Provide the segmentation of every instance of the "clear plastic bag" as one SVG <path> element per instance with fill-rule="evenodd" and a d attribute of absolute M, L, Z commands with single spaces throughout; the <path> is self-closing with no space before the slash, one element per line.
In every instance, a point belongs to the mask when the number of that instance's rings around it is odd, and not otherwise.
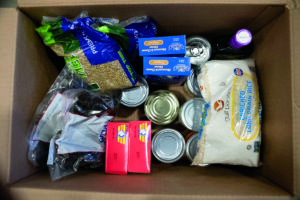
<path fill-rule="evenodd" d="M 63 121 L 64 126 L 52 140 L 50 144 L 49 153 L 47 164 L 53 181 L 76 172 L 80 166 L 92 168 L 103 166 L 105 146 L 106 127 L 108 122 L 112 121 L 117 107 L 119 103 L 119 95 L 113 96 L 109 96 L 91 92 L 87 90 L 69 90 L 62 94 L 69 99 L 73 100 L 64 116 Z"/>
<path fill-rule="evenodd" d="M 258 85 L 255 72 L 254 59 L 247 59 L 245 60 L 231 60 L 227 61 L 217 60 L 212 60 L 201 66 L 201 73 L 198 77 L 198 80 L 202 95 L 205 101 L 209 102 L 210 106 L 204 119 L 202 128 L 200 132 L 201 137 L 198 143 L 198 151 L 192 164 L 195 165 L 202 165 L 219 163 L 224 164 L 241 165 L 253 167 L 259 166 L 259 157 L 261 138 L 261 113 L 262 109 L 259 97 Z"/>
<path fill-rule="evenodd" d="M 87 88 L 88 85 L 83 80 L 79 78 L 73 73 L 69 71 L 67 67 L 64 67 L 60 74 L 50 88 L 48 92 L 38 107 L 30 125 L 29 130 L 27 134 L 27 139 L 29 143 L 29 148 L 28 157 L 32 164 L 36 166 L 42 166 L 46 164 L 48 154 L 49 144 L 52 137 L 60 130 L 62 126 L 61 121 L 62 113 L 62 105 L 67 104 L 61 94 L 65 91 L 71 89 L 83 88 Z M 47 116 L 51 117 L 52 121 L 48 121 Z M 55 106 L 59 104 L 59 107 Z M 44 134 L 38 134 L 42 132 Z"/>

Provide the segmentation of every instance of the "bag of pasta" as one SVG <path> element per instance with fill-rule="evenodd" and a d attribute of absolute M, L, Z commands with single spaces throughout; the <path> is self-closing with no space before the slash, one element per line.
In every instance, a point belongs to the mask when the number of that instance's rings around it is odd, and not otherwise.
<path fill-rule="evenodd" d="M 67 66 L 83 79 L 88 82 L 90 89 L 94 90 L 98 90 L 102 93 L 105 93 L 134 86 L 137 84 L 137 78 L 136 74 L 121 48 L 117 42 L 104 33 L 93 29 L 91 25 L 95 23 L 93 19 L 89 17 L 80 17 L 75 20 L 70 21 L 63 17 L 59 17 L 54 21 L 43 21 L 42 26 L 35 29 L 42 38 L 44 43 L 48 46 L 59 56 L 64 56 Z"/>
<path fill-rule="evenodd" d="M 254 167 L 259 165 L 259 156 L 261 137 L 261 107 L 259 98 L 258 85 L 255 73 L 254 60 L 250 59 L 247 60 L 232 60 L 228 61 L 214 60 L 208 62 L 201 67 L 201 74 L 198 75 L 198 81 L 203 98 L 210 104 L 210 108 L 205 112 L 204 117 L 203 126 L 200 131 L 201 136 L 198 143 L 198 151 L 192 164 L 195 165 L 203 165 L 216 163 L 238 165 L 242 165 Z"/>

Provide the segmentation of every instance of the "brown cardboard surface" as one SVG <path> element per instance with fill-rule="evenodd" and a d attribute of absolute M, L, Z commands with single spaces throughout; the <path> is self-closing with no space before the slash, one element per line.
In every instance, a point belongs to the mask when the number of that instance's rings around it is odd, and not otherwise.
<path fill-rule="evenodd" d="M 225 0 L 227 1 L 221 0 L 191 0 L 187 1 L 177 0 L 153 0 L 149 1 L 131 0 L 119 0 L 115 1 L 105 0 L 98 1 L 100 0 L 91 0 L 87 1 L 83 0 L 46 0 L 42 1 L 32 0 L 17 0 L 20 7 L 46 6 L 51 6 L 55 5 L 57 6 L 61 6 L 88 5 L 107 5 L 107 4 L 111 5 L 116 4 L 116 5 L 135 4 L 183 4 L 181 3 L 188 4 L 271 4 L 284 5 L 286 4 L 288 0 Z"/>
<path fill-rule="evenodd" d="M 290 10 L 290 14 L 291 40 L 292 40 L 291 47 L 291 53 L 292 75 L 292 90 L 293 103 L 292 101 L 293 109 L 293 136 L 294 158 L 294 191 L 295 195 L 300 195 L 300 122 L 300 66 L 300 28 L 300 8 Z M 300 1 L 299 4 L 300 6 Z"/>
<path fill-rule="evenodd" d="M 114 5 L 92 6 L 84 5 L 86 6 L 65 6 L 43 7 L 27 7 L 21 9 L 38 22 L 42 21 L 42 16 L 59 16 L 63 15 L 69 18 L 73 18 L 78 15 L 83 10 L 87 11 L 91 16 L 110 17 L 114 17 L 123 20 L 136 16 L 144 15 L 148 15 L 157 20 L 159 26 L 158 30 L 160 35 L 167 35 L 186 34 L 191 35 L 200 33 L 205 36 L 210 37 L 217 34 L 225 34 L 232 33 L 232 31 L 247 26 L 252 23 L 254 19 L 266 9 L 267 5 L 204 5 L 200 4 L 194 5 L 186 3 L 188 4 L 182 4 L 160 5 L 155 4 L 145 5 L 141 4 L 137 5 Z M 271 11 L 276 12 L 275 8 Z M 185 15 L 188 11 L 189 15 Z M 169 23 L 171 22 L 177 22 L 175 23 Z M 253 29 L 256 26 L 252 26 Z"/>
<path fill-rule="evenodd" d="M 227 5 L 202 5 L 203 1 L 190 1 L 184 4 L 161 5 L 144 5 L 144 1 L 138 5 L 120 5 L 120 3 L 133 3 L 133 1 L 99 2 L 90 1 L 84 5 L 92 3 L 99 4 L 117 4 L 100 6 L 62 6 L 80 4 L 84 1 L 59 1 L 56 6 L 48 7 L 40 1 L 41 7 L 22 7 L 22 10 L 37 22 L 44 15 L 66 15 L 74 18 L 81 10 L 88 10 L 92 16 L 114 17 L 125 19 L 136 15 L 147 14 L 158 20 L 162 34 L 191 34 L 200 33 L 218 35 L 226 33 L 231 33 L 237 29 L 250 24 L 253 30 L 258 30 L 262 28 L 254 37 L 257 44 L 254 56 L 256 58 L 263 105 L 263 166 L 258 170 L 250 168 L 239 168 L 228 166 L 210 166 L 206 168 L 200 168 L 188 167 L 188 163 L 183 164 L 179 163 L 172 165 L 154 164 L 150 175 L 131 174 L 127 176 L 104 175 L 103 172 L 81 170 L 76 174 L 59 181 L 51 182 L 47 171 L 30 176 L 35 171 L 27 160 L 27 145 L 25 138 L 28 126 L 38 104 L 45 94 L 57 74 L 49 53 L 35 32 L 33 22 L 22 13 L 18 14 L 18 20 L 16 53 L 11 57 L 16 59 L 15 65 L 12 64 L 11 77 L 8 76 L 8 87 L 2 87 L 8 92 L 10 100 L 5 98 L 5 106 L 1 110 L 8 111 L 13 107 L 12 116 L 2 117 L 0 124 L 11 138 L 1 135 L 4 139 L 3 144 L 7 147 L 0 159 L 5 173 L 9 173 L 7 180 L 13 182 L 26 178 L 12 186 L 11 191 L 20 199 L 97 199 L 101 197 L 105 199 L 181 199 L 185 198 L 200 199 L 289 199 L 289 193 L 299 192 L 298 180 L 293 177 L 299 177 L 299 150 L 297 146 L 300 114 L 297 102 L 296 96 L 299 73 L 297 56 L 298 48 L 290 49 L 290 42 L 289 20 L 299 19 L 299 11 L 294 11 L 290 16 L 287 10 L 267 26 L 263 28 L 258 16 L 264 16 L 263 12 L 267 10 L 269 1 L 252 2 L 246 5 L 246 1 L 240 1 L 242 5 L 231 5 L 232 1 L 228 1 Z M 116 120 L 145 119 L 141 109 L 137 109 L 131 114 L 126 108 L 121 107 Z M 191 97 L 183 95 L 184 91 L 172 88 L 173 92 L 178 92 L 179 101 L 183 102 Z M 271 16 L 268 21 L 279 13 L 276 9 L 264 15 Z M 171 124 L 181 130 L 181 124 Z M 294 25 L 295 32 L 299 31 L 299 25 Z M 292 41 L 298 36 L 291 34 Z M 289 59 L 292 54 L 294 59 Z"/>
<path fill-rule="evenodd" d="M 28 162 L 27 153 L 28 145 L 25 137 L 30 123 L 37 106 L 42 100 L 44 96 L 55 79 L 57 75 L 56 67 L 47 55 L 45 47 L 35 31 L 35 26 L 31 21 L 20 12 L 18 12 L 18 24 L 17 35 L 16 56 L 14 80 L 9 81 L 14 84 L 14 90 L 12 102 L 13 104 L 12 127 L 10 135 L 11 139 L 10 143 L 11 147 L 10 154 L 10 167 L 9 182 L 13 182 L 30 174 L 37 170 Z"/>
<path fill-rule="evenodd" d="M 16 41 L 17 19 L 17 13 L 16 9 L 0 8 L 0 27 L 2 27 L 0 34 L 0 42 L 1 46 L 0 51 L 0 58 L 1 62 L 0 69 L 1 67 L 0 82 L 0 97 L 1 101 L 0 108 L 0 130 L 1 128 L 0 137 L 0 144 L 1 148 L 0 155 L 0 178 L 5 183 L 8 181 L 10 164 L 9 166 L 10 146 L 11 121 L 12 113 L 13 84 L 14 76 L 14 69 L 15 59 Z"/>
<path fill-rule="evenodd" d="M 51 199 L 97 199 L 167 199 L 230 199 L 289 199 L 289 194 L 263 178 L 248 171 L 247 175 L 242 171 L 222 166 L 212 166 L 203 168 L 183 166 L 188 163 L 178 163 L 173 165 L 152 163 L 151 174 L 147 175 L 135 174 L 130 174 L 126 176 L 116 175 L 106 175 L 102 172 L 81 171 L 77 174 L 55 182 L 51 182 L 47 171 L 32 176 L 16 184 L 11 188 L 11 192 L 21 199 L 38 199 L 42 197 L 44 200 Z"/>
<path fill-rule="evenodd" d="M 258 74 L 261 98 L 263 107 L 262 135 L 263 149 L 263 163 L 262 172 L 266 177 L 280 185 L 289 191 L 293 193 L 293 180 L 294 176 L 293 169 L 293 149 L 291 148 L 293 144 L 292 133 L 293 126 L 291 84 L 291 77 L 289 41 L 289 15 L 287 10 L 284 14 L 279 17 L 257 34 L 255 35 L 256 49 L 254 57 L 256 58 L 256 63 L 258 70 Z"/>

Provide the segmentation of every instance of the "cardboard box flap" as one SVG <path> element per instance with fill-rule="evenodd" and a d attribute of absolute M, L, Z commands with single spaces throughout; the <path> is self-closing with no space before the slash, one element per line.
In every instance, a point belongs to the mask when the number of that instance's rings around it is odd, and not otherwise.
<path fill-rule="evenodd" d="M 13 87 L 14 77 L 15 53 L 16 49 L 17 19 L 17 10 L 13 8 L 0 8 L 0 26 L 2 30 L 0 33 L 0 43 L 2 47 L 0 50 L 0 57 L 1 63 L 0 68 L 2 72 L 0 75 L 0 96 L 1 100 L 0 109 L 0 126 L 1 130 L 0 137 L 0 144 L 1 148 L 0 157 L 0 178 L 5 184 L 8 180 L 9 170 L 10 144 L 12 109 Z"/>
<path fill-rule="evenodd" d="M 295 8 L 290 10 L 290 22 L 291 50 L 292 84 L 293 111 L 293 135 L 294 157 L 294 181 L 295 195 L 300 195 L 300 122 L 300 66 L 300 36 L 300 1 L 298 1 L 298 4 L 296 4 Z"/>
<path fill-rule="evenodd" d="M 27 7 L 50 6 L 64 6 L 87 5 L 104 5 L 111 4 L 109 5 L 116 4 L 114 5 L 131 4 L 154 4 L 152 3 L 161 4 L 166 4 L 170 3 L 175 4 L 181 3 L 186 4 L 254 4 L 264 4 L 283 5 L 287 4 L 288 0 L 263 0 L 265 1 L 259 0 L 226 0 L 228 1 L 220 0 L 192 0 L 188 1 L 178 0 L 154 0 L 150 1 L 130 0 L 119 0 L 115 1 L 105 0 L 98 1 L 100 0 L 88 0 L 90 1 L 80 0 L 75 1 L 73 0 L 47 0 L 43 1 L 31 0 L 20 0 L 18 1 L 19 7 Z"/>

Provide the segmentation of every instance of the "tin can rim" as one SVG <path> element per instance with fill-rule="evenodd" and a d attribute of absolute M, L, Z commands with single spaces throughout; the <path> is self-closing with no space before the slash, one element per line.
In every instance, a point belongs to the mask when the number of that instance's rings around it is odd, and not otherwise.
<path fill-rule="evenodd" d="M 135 107 L 139 106 L 145 102 L 149 94 L 149 86 L 147 82 L 143 76 L 137 75 L 139 80 L 140 80 L 143 85 L 142 86 L 126 89 L 122 91 L 122 95 L 120 103 L 125 106 L 130 107 Z M 128 91 L 132 91 L 135 90 L 143 90 L 143 98 L 142 98 L 136 103 L 134 103 L 127 101 L 123 97 L 124 94 Z"/>
<path fill-rule="evenodd" d="M 155 134 L 152 140 L 151 147 L 153 155 L 160 161 L 166 163 L 172 163 L 178 161 L 183 155 L 185 151 L 185 141 L 183 137 L 177 130 L 169 128 L 167 128 L 159 131 Z M 158 155 L 156 150 L 155 149 L 155 144 L 158 138 L 165 133 L 171 133 L 178 137 L 178 143 L 181 143 L 181 148 L 182 146 L 180 153 L 176 158 L 170 159 L 165 159 L 161 157 Z"/>

